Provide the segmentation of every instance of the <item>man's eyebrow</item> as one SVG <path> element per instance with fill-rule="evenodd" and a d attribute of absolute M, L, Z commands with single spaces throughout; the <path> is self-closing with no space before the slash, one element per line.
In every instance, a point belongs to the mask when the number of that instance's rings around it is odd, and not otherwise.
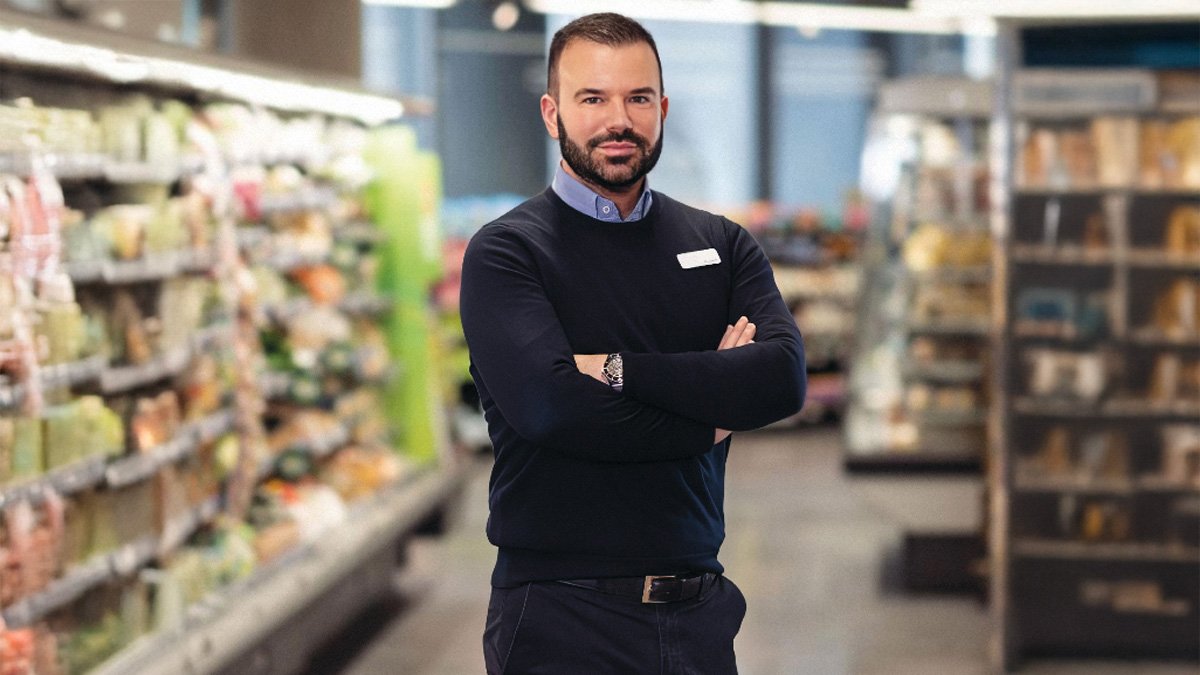
<path fill-rule="evenodd" d="M 575 97 L 585 96 L 595 96 L 608 94 L 605 90 L 586 88 L 582 88 L 575 93 Z M 641 87 L 630 92 L 630 95 L 653 95 L 657 94 L 657 89 L 653 87 Z"/>

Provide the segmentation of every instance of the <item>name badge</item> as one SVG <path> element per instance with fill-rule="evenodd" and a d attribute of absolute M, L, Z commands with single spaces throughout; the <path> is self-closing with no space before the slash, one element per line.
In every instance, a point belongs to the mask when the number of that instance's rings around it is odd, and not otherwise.
<path fill-rule="evenodd" d="M 680 264 L 683 269 L 690 269 L 705 266 L 719 264 L 721 261 L 718 252 L 713 248 L 706 249 L 682 253 L 677 255 Z"/>

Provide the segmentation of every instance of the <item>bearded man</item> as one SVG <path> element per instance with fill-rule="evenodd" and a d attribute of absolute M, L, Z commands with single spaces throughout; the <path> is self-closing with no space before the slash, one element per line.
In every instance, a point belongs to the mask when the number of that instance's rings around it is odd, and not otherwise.
<path fill-rule="evenodd" d="M 768 261 L 749 233 L 723 217 L 689 207 L 647 187 L 647 176 L 660 156 L 668 108 L 656 43 L 640 23 L 607 12 L 578 18 L 556 33 L 550 46 L 547 93 L 540 101 L 548 134 L 559 141 L 563 159 L 549 188 L 488 225 L 471 240 L 465 257 L 460 301 L 463 324 L 496 458 L 490 483 L 487 535 L 498 550 L 483 640 L 488 674 L 736 674 L 733 643 L 746 611 L 745 597 L 725 575 L 717 556 L 724 537 L 724 479 L 731 432 L 755 429 L 799 411 L 807 388 L 802 338 L 776 287 Z"/>

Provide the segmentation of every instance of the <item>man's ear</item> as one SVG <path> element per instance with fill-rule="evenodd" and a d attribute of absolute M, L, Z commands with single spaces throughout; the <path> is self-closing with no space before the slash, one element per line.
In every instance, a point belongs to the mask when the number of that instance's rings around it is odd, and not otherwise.
<path fill-rule="evenodd" d="M 669 101 L 667 97 L 663 96 L 661 99 L 661 120 L 665 120 L 668 113 Z"/>
<path fill-rule="evenodd" d="M 558 111 L 557 104 L 550 95 L 544 94 L 541 98 L 540 104 L 543 121 L 547 131 L 551 138 L 558 140 Z"/>

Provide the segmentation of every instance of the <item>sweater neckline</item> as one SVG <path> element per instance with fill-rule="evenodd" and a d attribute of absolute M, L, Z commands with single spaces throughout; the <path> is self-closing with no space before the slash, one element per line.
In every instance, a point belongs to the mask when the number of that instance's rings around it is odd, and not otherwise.
<path fill-rule="evenodd" d="M 652 190 L 652 199 L 650 209 L 643 218 L 634 221 L 612 222 L 603 221 L 580 211 L 567 204 L 549 185 L 542 193 L 558 209 L 570 217 L 579 219 L 588 224 L 618 230 L 650 226 L 658 216 L 664 198 L 662 194 Z"/>

